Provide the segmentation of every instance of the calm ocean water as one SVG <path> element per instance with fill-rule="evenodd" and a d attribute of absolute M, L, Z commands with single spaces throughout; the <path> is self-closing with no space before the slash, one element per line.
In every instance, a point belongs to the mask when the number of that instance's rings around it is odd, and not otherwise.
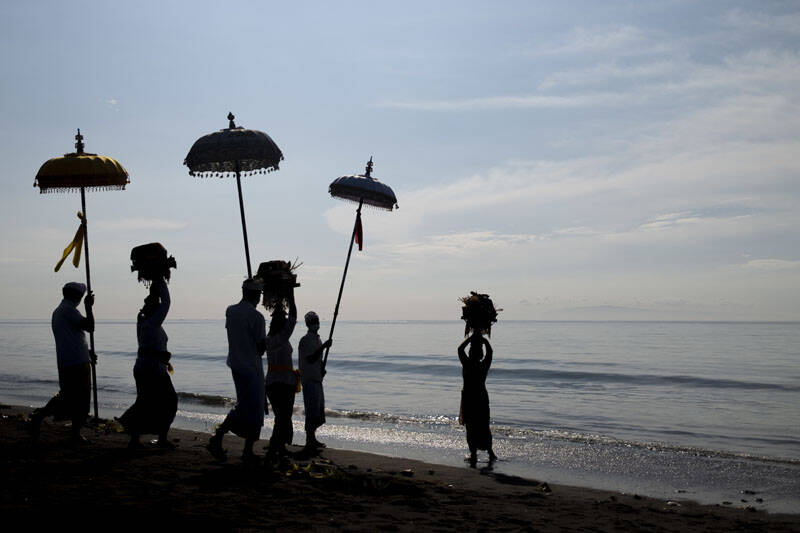
<path fill-rule="evenodd" d="M 687 498 L 709 503 L 729 502 L 784 512 L 800 512 L 800 323 L 596 322 L 502 322 L 493 327 L 494 362 L 488 379 L 495 449 L 502 460 L 493 466 L 496 471 L 555 482 L 578 484 L 674 499 Z M 461 464 L 466 448 L 463 428 L 457 424 L 461 380 L 456 348 L 463 335 L 463 322 L 392 322 L 339 322 L 325 382 L 329 422 L 317 435 L 329 445 L 421 459 L 442 464 Z M 181 397 L 176 426 L 210 432 L 224 415 L 235 392 L 225 360 L 227 348 L 223 321 L 169 321 L 165 324 L 175 369 L 173 381 Z M 38 407 L 57 389 L 57 372 L 49 321 L 0 321 L 0 401 Z M 134 401 L 135 389 L 132 372 L 136 346 L 134 322 L 100 322 L 96 334 L 101 416 L 116 416 Z M 296 401 L 295 442 L 302 442 L 302 399 Z M 299 326 L 292 339 L 294 347 L 306 329 Z M 271 416 L 262 436 L 271 432 Z"/>

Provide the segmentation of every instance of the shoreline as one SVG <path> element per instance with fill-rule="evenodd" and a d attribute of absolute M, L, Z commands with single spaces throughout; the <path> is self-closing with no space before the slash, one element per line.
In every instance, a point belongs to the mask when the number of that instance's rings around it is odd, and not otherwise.
<path fill-rule="evenodd" d="M 481 469 L 430 464 L 420 461 L 338 449 L 324 449 L 319 456 L 309 459 L 294 458 L 278 467 L 243 465 L 240 458 L 243 440 L 231 435 L 224 437 L 229 459 L 224 463 L 215 462 L 205 448 L 208 434 L 172 428 L 169 435 L 178 448 L 170 452 L 147 446 L 144 450 L 132 452 L 126 449 L 127 436 L 102 421 L 98 427 L 83 430 L 92 443 L 76 449 L 66 444 L 67 426 L 47 420 L 43 425 L 39 443 L 32 447 L 23 421 L 30 408 L 1 405 L 0 442 L 3 460 L 3 510 L 10 524 L 21 518 L 27 525 L 79 523 L 89 528 L 167 526 L 233 529 L 344 529 L 352 531 L 490 529 L 559 531 L 584 528 L 603 531 L 626 530 L 689 531 L 719 530 L 800 531 L 800 515 L 770 514 L 733 501 L 731 506 L 705 505 L 678 499 L 667 501 L 637 495 L 547 483 Z M 259 440 L 255 449 L 262 457 L 264 442 Z"/>

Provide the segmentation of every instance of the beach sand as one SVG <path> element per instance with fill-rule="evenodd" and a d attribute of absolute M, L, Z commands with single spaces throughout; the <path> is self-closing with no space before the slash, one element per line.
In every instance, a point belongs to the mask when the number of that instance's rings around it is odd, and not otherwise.
<path fill-rule="evenodd" d="M 186 530 L 270 530 L 431 531 L 476 530 L 519 531 L 800 531 L 800 515 L 779 515 L 743 508 L 747 504 L 733 501 L 731 506 L 705 506 L 682 500 L 668 502 L 639 496 L 557 485 L 493 473 L 485 464 L 476 469 L 431 465 L 424 462 L 328 448 L 315 458 L 294 458 L 279 465 L 244 465 L 240 458 L 243 441 L 231 435 L 224 437 L 229 459 L 224 464 L 214 461 L 205 448 L 208 434 L 172 429 L 169 435 L 178 448 L 167 452 L 146 443 L 144 450 L 128 451 L 126 435 L 115 431 L 115 424 L 104 422 L 83 432 L 92 442 L 75 447 L 69 444 L 67 424 L 45 420 L 38 443 L 32 445 L 25 421 L 29 408 L 0 405 L 0 437 L 3 523 L 13 529 L 39 530 L 45 527 L 76 525 L 86 530 L 114 530 L 179 528 Z M 255 449 L 263 455 L 264 440 L 258 442 Z"/>

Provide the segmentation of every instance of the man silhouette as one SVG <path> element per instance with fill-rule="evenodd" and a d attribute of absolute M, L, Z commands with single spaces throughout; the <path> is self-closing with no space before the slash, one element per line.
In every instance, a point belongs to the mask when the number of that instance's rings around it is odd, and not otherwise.
<path fill-rule="evenodd" d="M 52 313 L 51 324 L 56 347 L 60 391 L 43 407 L 34 411 L 30 419 L 30 428 L 34 441 L 38 438 L 42 420 L 49 415 L 57 419 L 71 419 L 72 423 L 70 439 L 73 443 L 88 442 L 79 432 L 85 422 L 89 412 L 91 387 L 91 374 L 90 365 L 96 356 L 90 353 L 86 340 L 85 332 L 93 332 L 95 326 L 92 308 L 94 301 L 93 293 L 89 293 L 84 300 L 86 317 L 82 316 L 77 307 L 86 292 L 86 285 L 76 282 L 68 282 L 62 289 L 63 299 L 57 308 Z"/>
<path fill-rule="evenodd" d="M 320 326 L 319 316 L 313 311 L 309 311 L 305 316 L 305 322 L 309 332 L 300 341 L 298 347 L 299 357 L 305 413 L 306 451 L 312 452 L 326 446 L 317 440 L 315 435 L 316 429 L 325 423 L 325 406 L 322 382 L 323 374 L 321 356 L 323 351 L 331 345 L 331 340 L 322 342 L 318 333 Z"/>
<path fill-rule="evenodd" d="M 266 348 L 266 328 L 264 316 L 256 309 L 263 287 L 262 282 L 249 278 L 242 283 L 242 299 L 239 303 L 229 306 L 226 311 L 226 326 L 229 347 L 227 364 L 231 369 L 238 401 L 208 442 L 208 450 L 217 460 L 226 460 L 226 453 L 222 446 L 223 436 L 229 431 L 245 439 L 243 460 L 254 460 L 253 445 L 259 438 L 265 415 L 264 372 L 262 358 Z"/>

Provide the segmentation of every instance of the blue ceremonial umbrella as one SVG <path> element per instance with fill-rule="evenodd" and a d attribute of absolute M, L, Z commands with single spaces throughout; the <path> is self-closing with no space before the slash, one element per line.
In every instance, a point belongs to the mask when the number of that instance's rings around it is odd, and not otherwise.
<path fill-rule="evenodd" d="M 358 240 L 360 251 L 363 245 L 363 234 L 361 220 L 361 209 L 364 204 L 389 211 L 399 207 L 394 192 L 390 187 L 371 176 L 373 165 L 372 157 L 367 164 L 364 175 L 348 175 L 337 178 L 329 185 L 329 193 L 336 198 L 357 203 L 356 218 L 350 242 L 345 266 L 338 295 L 328 341 L 332 338 L 338 314 L 343 290 L 348 269 L 354 241 Z M 324 370 L 326 364 L 330 347 L 327 347 L 322 366 Z"/>

